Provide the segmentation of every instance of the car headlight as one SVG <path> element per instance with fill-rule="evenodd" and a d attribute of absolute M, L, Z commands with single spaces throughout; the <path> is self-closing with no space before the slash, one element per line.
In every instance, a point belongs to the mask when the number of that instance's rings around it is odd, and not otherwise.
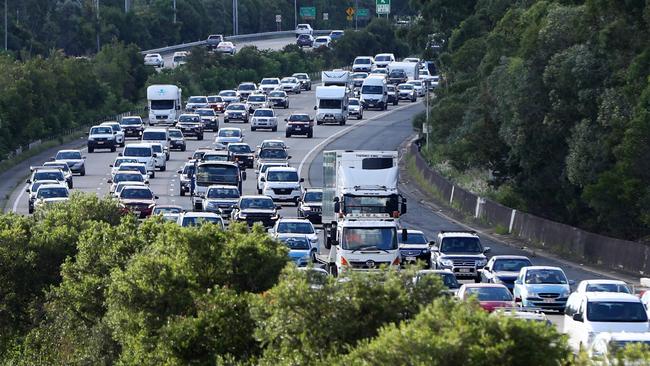
<path fill-rule="evenodd" d="M 311 207 L 309 206 L 302 206 L 302 210 L 305 211 L 310 211 L 311 209 Z"/>
<path fill-rule="evenodd" d="M 481 267 L 485 266 L 487 263 L 487 259 L 480 259 L 476 261 L 476 266 Z"/>
<path fill-rule="evenodd" d="M 539 297 L 538 294 L 533 291 L 528 291 L 527 293 L 527 297 Z"/>
<path fill-rule="evenodd" d="M 429 249 L 422 249 L 422 254 L 425 254 L 429 252 Z"/>
<path fill-rule="evenodd" d="M 498 276 L 494 276 L 496 277 L 493 277 L 493 283 L 502 283 L 502 281 Z"/>
<path fill-rule="evenodd" d="M 570 294 L 570 289 L 565 289 L 560 293 L 560 297 L 568 297 Z"/>
<path fill-rule="evenodd" d="M 441 259 L 440 262 L 443 266 L 453 266 L 453 260 L 449 259 Z"/>
<path fill-rule="evenodd" d="M 245 213 L 241 213 L 241 212 L 237 214 L 238 218 L 245 219 L 247 217 Z"/>

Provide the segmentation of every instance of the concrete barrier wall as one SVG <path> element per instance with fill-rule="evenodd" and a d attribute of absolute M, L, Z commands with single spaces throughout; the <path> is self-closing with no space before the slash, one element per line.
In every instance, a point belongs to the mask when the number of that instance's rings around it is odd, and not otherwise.
<path fill-rule="evenodd" d="M 508 229 L 510 233 L 526 241 L 533 247 L 541 248 L 564 256 L 569 259 L 582 263 L 601 266 L 636 275 L 647 275 L 650 271 L 650 246 L 640 243 L 607 237 L 509 208 L 489 199 L 483 198 L 455 185 L 429 166 L 426 161 L 421 155 L 416 145 L 412 144 L 410 148 L 410 153 L 415 159 L 415 165 L 424 178 L 446 203 L 457 209 L 464 214 L 484 221 L 493 226 L 501 226 Z"/>

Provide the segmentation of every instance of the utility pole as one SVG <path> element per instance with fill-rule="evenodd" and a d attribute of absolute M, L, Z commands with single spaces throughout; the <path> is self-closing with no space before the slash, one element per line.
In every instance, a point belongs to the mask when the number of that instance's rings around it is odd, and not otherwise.
<path fill-rule="evenodd" d="M 8 49 L 8 0 L 5 0 L 4 3 L 4 43 L 5 51 L 9 50 Z"/>
<path fill-rule="evenodd" d="M 175 25 L 177 21 L 176 6 L 176 0 L 173 0 L 173 22 Z"/>
<path fill-rule="evenodd" d="M 100 0 L 96 0 L 96 4 L 95 2 L 96 8 L 96 37 L 97 49 L 97 53 L 99 53 L 101 48 L 100 43 L 100 30 L 101 32 L 100 17 L 99 10 L 100 4 Z"/>
<path fill-rule="evenodd" d="M 232 11 L 233 17 L 233 21 L 232 19 L 233 25 L 233 35 L 237 35 L 238 33 L 238 0 L 233 0 L 233 13 Z"/>
<path fill-rule="evenodd" d="M 297 0 L 294 0 L 294 29 L 298 28 L 297 27 Z"/>
<path fill-rule="evenodd" d="M 354 12 L 355 18 L 355 30 L 358 30 L 358 15 L 359 9 L 358 4 L 358 0 L 355 0 L 355 14 Z"/>
<path fill-rule="evenodd" d="M 426 131 L 426 148 L 429 149 L 429 89 L 431 81 L 428 78 L 426 84 L 425 82 L 426 92 L 426 116 L 425 120 L 426 128 L 423 128 L 424 131 Z"/>

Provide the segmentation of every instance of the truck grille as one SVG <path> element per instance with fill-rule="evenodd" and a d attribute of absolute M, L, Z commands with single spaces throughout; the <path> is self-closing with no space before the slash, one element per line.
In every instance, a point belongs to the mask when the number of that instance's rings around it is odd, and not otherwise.
<path fill-rule="evenodd" d="M 455 267 L 474 267 L 475 265 L 475 260 L 471 259 L 453 259 L 453 263 Z"/>
<path fill-rule="evenodd" d="M 294 190 L 290 188 L 275 189 L 275 187 L 273 190 L 275 194 L 282 195 L 292 194 L 290 193 Z"/>
<path fill-rule="evenodd" d="M 377 269 L 382 266 L 389 266 L 391 262 L 384 262 L 364 261 L 351 261 L 349 262 L 352 268 L 357 269 Z"/>
<path fill-rule="evenodd" d="M 404 256 L 418 256 L 421 252 L 421 250 L 401 250 L 401 254 Z"/>
<path fill-rule="evenodd" d="M 160 115 L 155 117 L 159 120 L 166 119 L 169 117 L 167 115 Z"/>
<path fill-rule="evenodd" d="M 540 293 L 538 294 L 540 298 L 557 298 L 559 297 L 559 293 Z"/>

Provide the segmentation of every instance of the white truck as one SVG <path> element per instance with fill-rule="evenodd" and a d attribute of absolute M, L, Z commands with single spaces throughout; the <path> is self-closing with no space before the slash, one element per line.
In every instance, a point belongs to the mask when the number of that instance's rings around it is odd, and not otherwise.
<path fill-rule="evenodd" d="M 321 76 L 321 81 L 323 86 L 338 86 L 350 88 L 352 81 L 351 72 L 344 70 L 333 70 L 329 71 L 322 71 Z"/>
<path fill-rule="evenodd" d="M 147 95 L 148 103 L 147 107 L 149 114 L 149 125 L 173 125 L 180 114 L 182 110 L 182 104 L 181 99 L 182 93 L 182 89 L 174 85 L 152 85 L 147 88 Z"/>
<path fill-rule="evenodd" d="M 316 118 L 317 126 L 326 123 L 336 123 L 340 125 L 345 125 L 348 117 L 348 102 L 349 96 L 347 88 L 342 86 L 318 86 L 316 89 L 316 97 L 317 105 L 313 108 L 316 112 Z"/>
<path fill-rule="evenodd" d="M 419 80 L 419 74 L 420 62 L 391 62 L 387 67 L 389 73 L 394 70 L 403 70 L 406 74 L 409 80 Z"/>
<path fill-rule="evenodd" d="M 324 151 L 323 156 L 323 193 L 322 216 L 324 231 L 323 248 L 319 248 L 316 259 L 325 265 L 332 274 L 337 274 L 347 270 L 370 270 L 385 266 L 400 266 L 400 255 L 397 243 L 397 235 L 407 236 L 407 231 L 400 230 L 399 215 L 406 213 L 406 200 L 398 193 L 398 155 L 396 151 Z"/>

